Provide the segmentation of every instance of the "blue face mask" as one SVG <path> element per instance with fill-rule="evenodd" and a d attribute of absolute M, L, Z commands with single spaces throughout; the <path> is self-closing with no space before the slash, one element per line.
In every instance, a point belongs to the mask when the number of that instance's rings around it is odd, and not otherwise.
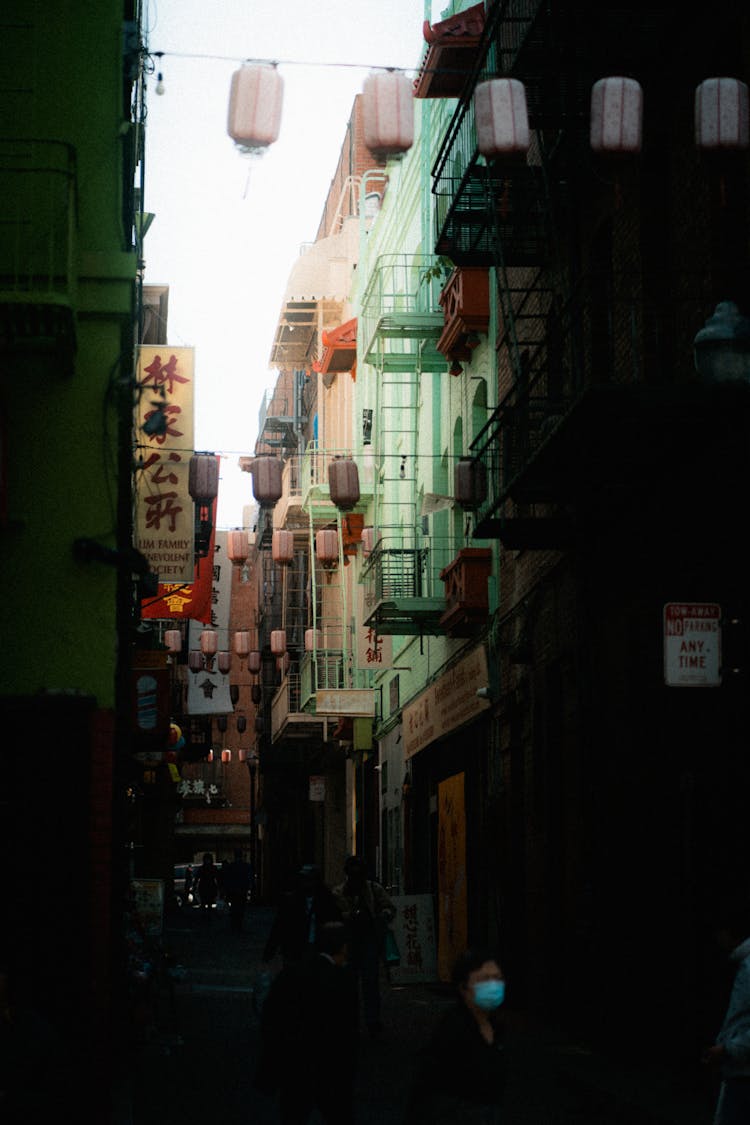
<path fill-rule="evenodd" d="M 486 1011 L 490 1011 L 496 1009 L 503 1003 L 505 995 L 505 982 L 496 980 L 489 980 L 479 982 L 473 985 L 473 994 L 474 1002 L 479 1009 Z"/>

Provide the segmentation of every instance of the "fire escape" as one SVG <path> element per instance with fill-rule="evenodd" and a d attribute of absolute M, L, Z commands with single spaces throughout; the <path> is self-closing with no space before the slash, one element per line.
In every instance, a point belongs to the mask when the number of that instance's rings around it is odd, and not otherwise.
<path fill-rule="evenodd" d="M 458 268 L 490 267 L 498 313 L 499 404 L 471 446 L 472 454 L 486 469 L 487 493 L 477 510 L 475 537 L 498 538 L 509 548 L 564 548 L 637 486 L 645 489 L 677 452 L 679 425 L 697 425 L 705 405 L 705 388 L 697 387 L 692 364 L 692 338 L 706 318 L 705 285 L 698 272 L 683 280 L 679 306 L 669 298 L 656 217 L 635 208 L 640 177 L 652 171 L 661 154 L 613 164 L 593 157 L 589 139 L 591 85 L 604 76 L 586 46 L 595 39 L 609 47 L 630 36 L 633 56 L 669 36 L 660 12 L 641 12 L 616 32 L 609 9 L 595 14 L 596 33 L 584 21 L 584 10 L 531 0 L 498 0 L 487 13 L 481 45 L 432 171 L 436 207 L 436 252 L 450 257 Z M 478 152 L 473 97 L 478 83 L 501 75 L 524 83 L 532 140 L 527 156 L 485 158 Z M 617 252 L 628 245 L 647 258 Z"/>
<path fill-rule="evenodd" d="M 446 371 L 446 358 L 435 347 L 445 325 L 439 303 L 439 284 L 432 271 L 437 258 L 395 254 L 381 256 L 376 263 L 362 300 L 363 360 L 375 369 L 377 401 L 374 433 L 375 469 L 378 481 L 375 497 L 375 545 L 362 570 L 366 624 L 380 634 L 416 635 L 441 633 L 440 618 L 445 609 L 445 590 L 439 574 L 447 560 L 438 553 L 422 530 L 422 522 L 417 512 L 417 434 L 420 374 Z"/>

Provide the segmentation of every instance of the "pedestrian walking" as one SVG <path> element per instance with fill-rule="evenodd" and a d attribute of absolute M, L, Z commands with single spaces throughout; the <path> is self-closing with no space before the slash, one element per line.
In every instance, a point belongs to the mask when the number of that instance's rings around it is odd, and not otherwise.
<path fill-rule="evenodd" d="M 495 1125 L 500 1121 L 500 1108 L 505 1082 L 505 1062 L 501 1021 L 499 1015 L 505 992 L 505 984 L 499 961 L 491 950 L 468 950 L 457 959 L 452 972 L 452 980 L 457 992 L 456 1002 L 440 1019 L 426 1048 L 420 1053 L 405 1114 L 405 1125 Z"/>
<path fill-rule="evenodd" d="M 252 884 L 252 867 L 244 858 L 240 849 L 235 849 L 233 859 L 231 863 L 223 865 L 223 891 L 229 909 L 230 921 L 230 927 L 234 932 L 241 933 L 249 895 Z"/>
<path fill-rule="evenodd" d="M 192 891 L 194 883 L 194 872 L 191 864 L 186 865 L 184 877 L 184 903 L 189 905 L 192 900 Z"/>
<path fill-rule="evenodd" d="M 219 887 L 218 875 L 211 853 L 204 853 L 202 864 L 198 871 L 197 882 L 201 911 L 202 915 L 210 918 L 211 912 L 217 899 Z"/>
<path fill-rule="evenodd" d="M 360 983 L 364 1018 L 369 1034 L 374 1037 L 382 1033 L 380 985 L 380 975 L 386 930 L 396 914 L 396 908 L 380 883 L 367 878 L 366 866 L 362 857 L 350 856 L 345 863 L 345 881 L 334 888 L 334 894 L 348 933 L 350 960 Z"/>
<path fill-rule="evenodd" d="M 714 1044 L 705 1052 L 704 1062 L 719 1069 L 721 1080 L 713 1125 L 747 1125 L 750 1120 L 750 901 L 743 900 L 723 906 L 717 914 L 716 925 L 716 938 L 720 948 L 728 954 L 735 969 L 730 997 L 723 1022 Z"/>
<path fill-rule="evenodd" d="M 261 1022 L 261 1048 L 254 1083 L 258 1091 L 278 1096 L 281 1125 L 306 1125 L 313 1111 L 318 1111 L 325 1125 L 354 1125 L 354 1089 L 358 1052 L 357 988 L 353 974 L 346 966 L 346 930 L 341 922 L 327 922 L 318 929 L 317 950 L 284 967 L 274 980 L 262 1009 Z"/>
<path fill-rule="evenodd" d="M 302 867 L 297 874 L 293 890 L 285 894 L 280 903 L 264 949 L 263 960 L 269 963 L 279 952 L 285 964 L 301 960 L 305 953 L 314 950 L 320 928 L 328 922 L 341 921 L 341 913 L 333 894 L 323 881 L 320 871 L 315 865 L 308 864 Z"/>

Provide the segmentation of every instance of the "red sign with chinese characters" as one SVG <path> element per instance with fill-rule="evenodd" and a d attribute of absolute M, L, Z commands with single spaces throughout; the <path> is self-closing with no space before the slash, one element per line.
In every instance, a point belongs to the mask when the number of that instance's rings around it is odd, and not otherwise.
<path fill-rule="evenodd" d="M 212 621 L 212 581 L 213 571 L 212 562 L 215 550 L 216 500 L 213 501 L 212 527 L 207 558 L 196 560 L 192 584 L 176 583 L 160 583 L 156 597 L 143 600 L 141 604 L 141 617 L 151 619 L 166 619 L 193 620 L 208 624 Z"/>

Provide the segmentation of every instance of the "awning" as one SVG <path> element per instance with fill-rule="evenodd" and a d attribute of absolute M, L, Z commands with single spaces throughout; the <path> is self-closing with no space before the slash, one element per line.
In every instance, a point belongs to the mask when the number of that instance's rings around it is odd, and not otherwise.
<path fill-rule="evenodd" d="M 355 317 L 337 327 L 322 332 L 323 355 L 321 360 L 317 361 L 313 366 L 315 370 L 321 374 L 325 385 L 330 386 L 335 375 L 339 372 L 351 372 L 352 378 L 356 378 L 357 340 L 357 318 Z"/>
<path fill-rule="evenodd" d="M 484 27 L 485 12 L 482 2 L 431 26 L 428 20 L 423 23 L 423 36 L 429 46 L 414 85 L 414 96 L 420 98 L 456 97 L 460 95 L 475 58 L 475 50 L 480 43 Z"/>

